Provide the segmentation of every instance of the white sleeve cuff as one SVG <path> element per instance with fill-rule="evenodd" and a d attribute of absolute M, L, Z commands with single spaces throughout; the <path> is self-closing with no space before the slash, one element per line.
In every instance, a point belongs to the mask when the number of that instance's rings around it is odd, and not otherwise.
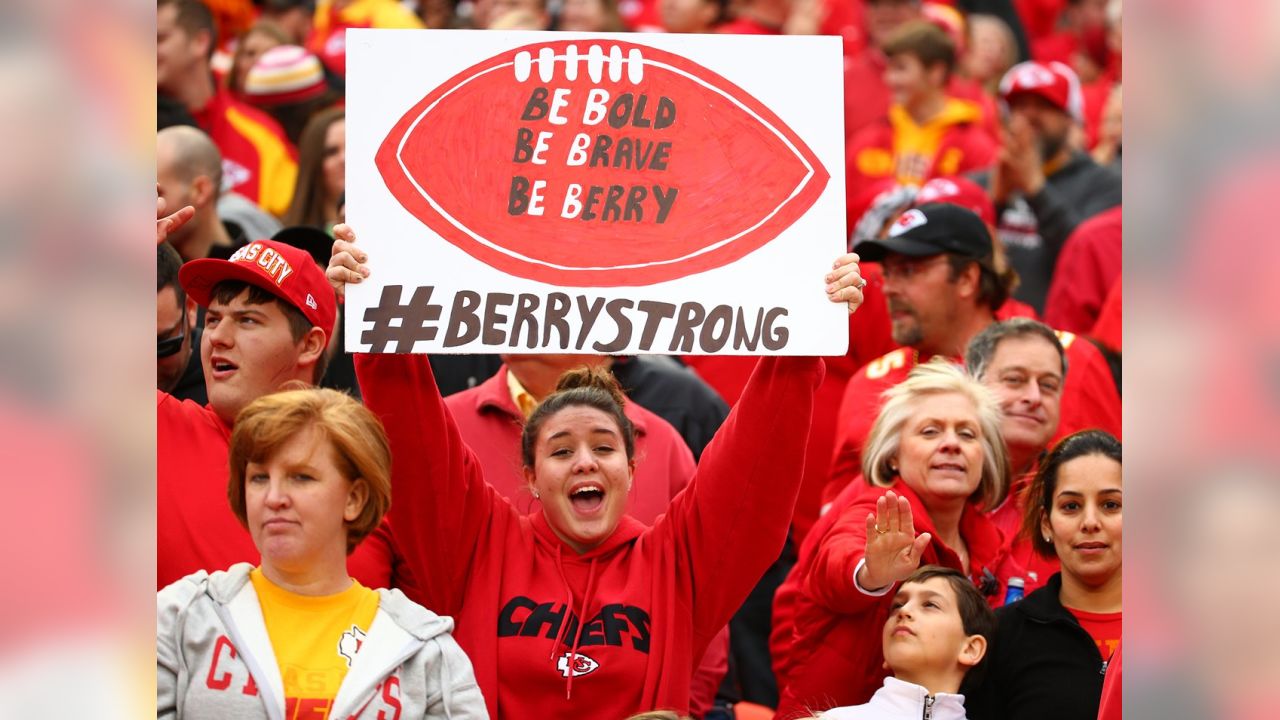
<path fill-rule="evenodd" d="M 865 557 L 858 562 L 853 574 L 853 584 L 858 591 L 865 595 L 873 597 L 880 597 L 886 595 L 892 588 L 894 584 L 892 583 L 878 590 L 869 590 L 862 587 L 857 580 L 858 573 L 865 564 Z"/>

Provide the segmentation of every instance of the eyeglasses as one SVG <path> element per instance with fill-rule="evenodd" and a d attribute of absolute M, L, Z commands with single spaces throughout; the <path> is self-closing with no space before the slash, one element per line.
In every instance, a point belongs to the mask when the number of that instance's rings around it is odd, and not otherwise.
<path fill-rule="evenodd" d="M 944 255 L 937 255 L 930 258 L 915 259 L 903 261 L 882 262 L 882 276 L 887 280 L 908 280 L 941 261 L 948 261 L 948 257 Z"/>
<path fill-rule="evenodd" d="M 160 339 L 158 341 L 158 347 L 157 358 L 166 358 L 177 354 L 181 349 L 185 339 L 186 332 L 184 320 L 180 320 L 175 329 L 181 330 L 177 336 Z M 169 332 L 173 332 L 172 328 Z"/>

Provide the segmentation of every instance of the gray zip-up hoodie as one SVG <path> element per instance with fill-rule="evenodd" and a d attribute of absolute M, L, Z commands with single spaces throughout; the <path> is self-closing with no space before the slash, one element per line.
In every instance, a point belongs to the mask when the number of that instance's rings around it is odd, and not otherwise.
<path fill-rule="evenodd" d="M 157 598 L 157 718 L 222 718 L 282 720 L 287 716 L 283 684 L 256 594 L 249 580 L 251 564 L 241 563 L 216 573 L 197 572 L 159 591 Z M 327 715 L 333 720 L 488 719 L 488 715 L 469 660 L 451 636 L 453 622 L 411 602 L 400 591 L 379 589 L 379 607 Z"/>

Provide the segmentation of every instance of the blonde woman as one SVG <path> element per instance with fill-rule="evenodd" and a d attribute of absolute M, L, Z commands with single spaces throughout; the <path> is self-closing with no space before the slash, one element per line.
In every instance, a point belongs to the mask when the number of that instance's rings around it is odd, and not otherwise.
<path fill-rule="evenodd" d="M 914 368 L 906 380 L 889 390 L 886 402 L 872 428 L 863 455 L 863 482 L 853 482 L 804 541 L 797 565 L 779 591 L 779 602 L 772 642 L 781 695 L 778 717 L 787 719 L 802 709 L 866 703 L 886 675 L 878 634 L 890 612 L 895 587 L 924 563 L 956 569 L 974 582 L 992 606 L 1002 602 L 1007 578 L 1021 572 L 1009 559 L 1002 534 L 983 513 L 1004 501 L 1010 482 L 1009 459 L 1000 431 L 1001 414 L 992 392 L 946 360 L 938 359 Z"/>

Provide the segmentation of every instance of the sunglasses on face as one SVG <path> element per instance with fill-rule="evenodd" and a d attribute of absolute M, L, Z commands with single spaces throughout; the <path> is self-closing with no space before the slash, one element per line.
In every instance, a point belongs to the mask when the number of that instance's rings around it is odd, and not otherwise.
<path fill-rule="evenodd" d="M 158 339 L 158 349 L 157 358 L 166 358 L 177 354 L 181 349 L 185 339 L 186 333 L 184 322 L 180 320 L 174 328 L 169 331 L 180 330 L 179 334 L 173 337 Z"/>
<path fill-rule="evenodd" d="M 913 277 L 927 270 L 941 261 L 948 261 L 947 255 L 937 255 L 927 258 L 882 262 L 882 273 L 885 279 L 892 280 L 909 280 Z"/>

